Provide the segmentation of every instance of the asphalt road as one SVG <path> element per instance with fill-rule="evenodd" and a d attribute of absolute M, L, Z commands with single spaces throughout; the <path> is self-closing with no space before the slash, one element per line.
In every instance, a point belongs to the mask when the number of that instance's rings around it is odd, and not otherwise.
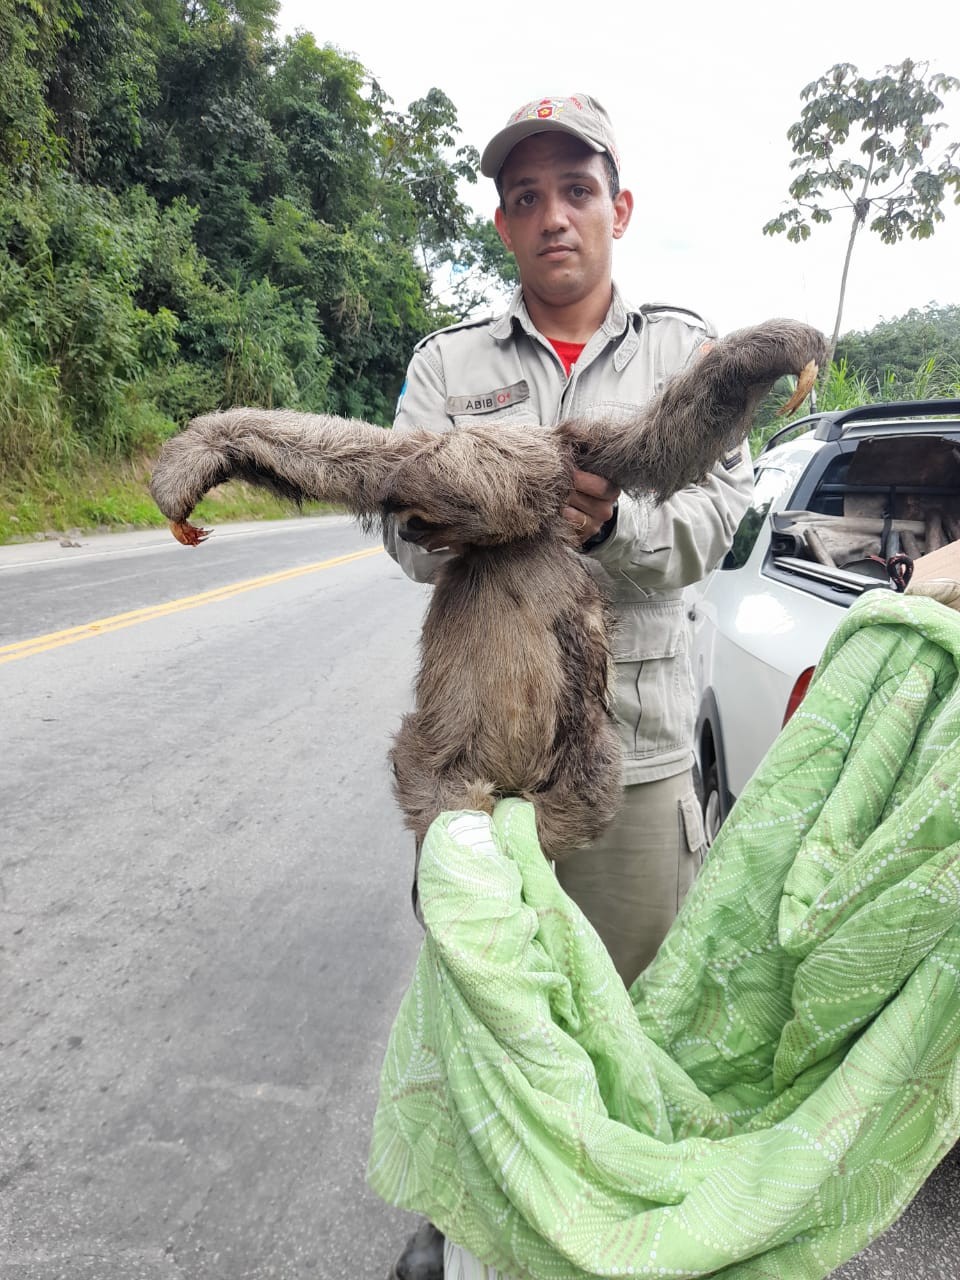
<path fill-rule="evenodd" d="M 4 720 L 0 876 L 5 977 L 0 994 L 0 1275 L 5 1280 L 242 1280 L 384 1276 L 414 1219 L 383 1205 L 363 1183 L 368 1137 L 383 1050 L 421 938 L 407 903 L 413 846 L 397 820 L 385 760 L 389 734 L 407 705 L 424 594 L 346 518 L 221 529 L 198 551 L 184 550 L 166 532 L 0 549 L 0 699 Z M 175 611 L 87 630 L 57 647 L 10 649 L 15 642 L 317 563 L 320 568 Z M 360 551 L 362 558 L 321 566 Z"/>
<path fill-rule="evenodd" d="M 0 1277 L 4 1280 L 382 1280 L 414 1220 L 376 1200 L 363 1181 L 369 1130 L 386 1039 L 420 942 L 407 902 L 412 851 L 391 799 L 386 757 L 389 736 L 408 704 L 426 588 L 417 587 L 346 517 L 219 528 L 205 547 L 188 552 L 161 531 L 0 548 L 0 967 Z M 954 1280 L 960 1270 L 960 1164 L 954 1151 L 893 1230 L 836 1274 L 848 1280 Z"/>

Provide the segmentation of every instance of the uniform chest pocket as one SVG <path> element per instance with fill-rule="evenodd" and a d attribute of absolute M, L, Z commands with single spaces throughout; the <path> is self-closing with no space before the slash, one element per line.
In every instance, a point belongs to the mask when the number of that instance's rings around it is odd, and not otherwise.
<path fill-rule="evenodd" d="M 456 427 L 505 424 L 522 426 L 524 425 L 539 426 L 539 419 L 534 408 L 528 403 L 511 404 L 484 411 L 458 412 L 450 415 Z"/>
<path fill-rule="evenodd" d="M 573 408 L 570 415 L 584 422 L 610 423 L 616 425 L 623 425 L 636 420 L 643 402 L 652 393 L 648 391 L 643 397 L 633 402 L 614 400 L 594 400 L 582 407 L 578 405 Z"/>
<path fill-rule="evenodd" d="M 681 600 L 617 604 L 612 646 L 614 665 L 612 709 L 620 730 L 625 750 L 630 758 L 639 759 L 675 751 L 691 741 L 693 725 L 693 690 L 686 650 L 686 636 Z"/>

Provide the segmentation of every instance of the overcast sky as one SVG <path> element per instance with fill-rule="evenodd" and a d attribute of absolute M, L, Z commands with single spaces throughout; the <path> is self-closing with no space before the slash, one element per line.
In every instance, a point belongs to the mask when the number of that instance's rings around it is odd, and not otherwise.
<path fill-rule="evenodd" d="M 755 0 L 618 5 L 584 2 L 455 4 L 450 0 L 359 0 L 329 5 L 310 0 L 281 0 L 280 32 L 304 28 L 362 62 L 401 108 L 436 85 L 456 103 L 464 141 L 481 148 L 515 108 L 536 97 L 584 92 L 598 97 L 612 116 L 622 160 L 622 180 L 637 199 L 633 222 L 615 251 L 615 275 L 633 302 L 667 301 L 708 315 L 722 332 L 775 315 L 788 315 L 832 330 L 849 222 L 844 213 L 801 245 L 761 235 L 761 227 L 786 204 L 792 154 L 785 133 L 803 109 L 799 91 L 838 61 L 851 62 L 869 76 L 908 57 L 960 78 L 960 4 L 955 0 L 907 2 L 837 0 L 829 5 L 759 3 Z M 933 239 L 884 247 L 875 233 L 862 232 L 854 251 L 842 328 L 860 329 L 929 303 L 960 304 L 960 207 L 951 202 Z M 478 212 L 491 216 L 496 201 L 492 182 L 482 179 L 465 193 Z M 960 140 L 959 91 L 946 98 L 944 137 Z"/>

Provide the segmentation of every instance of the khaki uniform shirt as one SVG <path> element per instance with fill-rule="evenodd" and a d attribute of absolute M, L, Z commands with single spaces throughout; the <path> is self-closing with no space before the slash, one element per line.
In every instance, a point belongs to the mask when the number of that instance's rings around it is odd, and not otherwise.
<path fill-rule="evenodd" d="M 693 761 L 694 704 L 681 590 L 708 575 L 729 547 L 752 494 L 752 470 L 746 448 L 715 467 L 703 484 L 684 489 L 662 505 L 621 495 L 612 534 L 583 558 L 616 611 L 616 626 L 612 641 L 616 675 L 612 703 L 624 745 L 624 780 L 627 784 L 663 779 L 688 769 Z M 534 328 L 518 289 L 507 312 L 499 318 L 461 323 L 428 336 L 415 349 L 397 408 L 395 430 L 416 427 L 440 430 L 467 423 L 554 424 L 568 418 L 606 418 L 633 412 L 691 360 L 714 331 L 695 313 L 664 306 L 630 307 L 615 290 L 605 322 L 585 347 L 568 378 L 549 341 Z M 386 548 L 415 581 L 430 581 L 449 553 L 431 553 L 397 539 L 392 526 L 385 533 Z"/>

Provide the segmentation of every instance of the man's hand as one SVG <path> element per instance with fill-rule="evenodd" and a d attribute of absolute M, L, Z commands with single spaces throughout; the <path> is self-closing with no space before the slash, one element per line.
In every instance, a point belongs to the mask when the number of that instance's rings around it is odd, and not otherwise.
<path fill-rule="evenodd" d="M 562 514 L 572 525 L 581 545 L 597 534 L 604 524 L 613 517 L 615 505 L 620 497 L 620 490 L 604 478 L 588 472 L 576 470 L 574 474 L 574 485 Z"/>

